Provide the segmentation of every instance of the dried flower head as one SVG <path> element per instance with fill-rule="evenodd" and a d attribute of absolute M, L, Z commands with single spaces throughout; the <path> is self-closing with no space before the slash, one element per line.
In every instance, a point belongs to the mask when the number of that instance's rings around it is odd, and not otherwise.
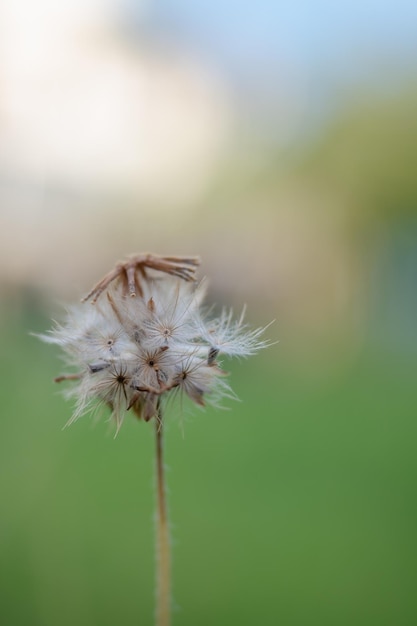
<path fill-rule="evenodd" d="M 69 424 L 99 403 L 110 407 L 118 431 L 128 410 L 147 421 L 158 416 L 161 401 L 176 393 L 183 393 L 198 405 L 204 405 L 207 398 L 214 399 L 231 393 L 218 359 L 223 354 L 230 356 L 249 356 L 268 344 L 260 338 L 264 329 L 249 330 L 245 324 L 243 313 L 239 320 L 234 320 L 231 312 L 223 311 L 218 318 L 209 320 L 201 308 L 205 293 L 204 284 L 195 284 L 194 275 L 199 262 L 198 258 L 161 257 L 148 254 L 130 257 L 125 263 L 120 263 L 96 285 L 83 300 L 83 304 L 70 309 L 65 325 L 58 325 L 41 339 L 62 347 L 70 365 L 76 368 L 76 373 L 59 376 L 55 381 L 72 380 L 77 382 L 68 394 L 76 398 L 75 411 Z"/>

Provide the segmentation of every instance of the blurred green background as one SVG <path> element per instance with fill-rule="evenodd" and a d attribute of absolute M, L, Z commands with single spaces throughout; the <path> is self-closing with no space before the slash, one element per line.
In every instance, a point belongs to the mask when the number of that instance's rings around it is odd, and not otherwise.
<path fill-rule="evenodd" d="M 379 345 L 368 345 L 346 371 L 323 382 L 289 369 L 284 355 L 291 349 L 277 346 L 232 370 L 232 383 L 242 402 L 223 412 L 208 410 L 170 422 L 166 437 L 170 509 L 172 522 L 175 623 L 182 624 L 277 624 L 412 624 L 416 615 L 415 576 L 416 551 L 415 456 L 415 355 L 393 352 Z M 1 451 L 2 523 L 2 619 L 8 624 L 152 624 L 154 595 L 153 520 L 153 427 L 129 418 L 115 441 L 105 421 L 94 426 L 88 417 L 65 431 L 61 430 L 72 410 L 57 393 L 51 379 L 60 367 L 48 347 L 27 336 L 27 328 L 42 329 L 49 323 L 39 316 L 25 315 L 10 320 L 3 340 L 2 379 L 3 386 Z"/>
<path fill-rule="evenodd" d="M 173 551 L 174 625 L 409 626 L 417 622 L 416 378 L 417 354 L 417 47 L 414 30 L 417 8 L 405 0 L 395 3 L 262 3 L 244 8 L 233 3 L 141 2 L 83 1 L 65 4 L 23 1 L 0 5 L 0 27 L 4 53 L 0 60 L 0 296 L 1 384 L 0 483 L 2 510 L 0 521 L 0 622 L 12 626 L 152 624 L 154 608 L 154 444 L 152 427 L 128 416 L 116 440 L 109 424 L 86 417 L 62 431 L 73 410 L 52 380 L 64 368 L 58 352 L 29 333 L 44 333 L 63 312 L 62 304 L 78 300 L 124 254 L 148 250 L 163 254 L 202 254 L 201 275 L 210 277 L 208 302 L 248 309 L 248 320 L 254 327 L 275 320 L 266 335 L 275 345 L 248 360 L 230 364 L 231 385 L 242 402 L 227 402 L 229 411 L 189 409 L 167 420 L 166 445 Z"/>

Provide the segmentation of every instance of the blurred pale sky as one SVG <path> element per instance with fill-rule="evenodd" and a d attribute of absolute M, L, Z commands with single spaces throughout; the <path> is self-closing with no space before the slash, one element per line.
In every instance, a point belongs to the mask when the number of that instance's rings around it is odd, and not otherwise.
<path fill-rule="evenodd" d="M 380 2 L 380 0 L 356 0 L 335 2 L 331 0 L 302 0 L 286 1 L 260 0 L 255 3 L 243 3 L 236 0 L 197 2 L 190 0 L 159 0 L 155 2 L 148 2 L 143 11 L 143 4 L 134 0 L 127 0 L 126 7 L 134 13 L 142 5 L 141 15 L 183 36 L 198 46 L 224 59 L 226 64 L 245 64 L 250 60 L 257 60 L 266 63 L 279 57 L 283 54 L 297 58 L 301 65 L 309 65 L 315 68 L 320 64 L 334 69 L 342 58 L 347 65 L 355 65 L 359 54 L 376 58 L 385 49 L 404 62 L 417 53 L 417 40 L 415 33 L 417 14 L 417 4 L 412 0 L 404 0 Z M 248 65 L 247 70 L 255 70 L 254 65 Z"/>
<path fill-rule="evenodd" d="M 330 0 L 303 0 L 285 1 L 263 0 L 247 3 L 236 0 L 194 2 L 190 0 L 158 0 L 147 4 L 141 15 L 156 33 L 177 39 L 204 58 L 208 58 L 225 72 L 234 85 L 245 91 L 251 105 L 259 107 L 263 115 L 273 99 L 281 97 L 279 75 L 284 75 L 297 92 L 301 91 L 308 97 L 309 108 L 331 110 L 333 105 L 347 96 L 348 89 L 361 84 L 374 83 L 389 89 L 395 87 L 398 81 L 416 74 L 417 48 L 417 3 L 412 0 L 385 1 L 373 0 L 334 1 Z M 134 17 L 140 2 L 128 0 L 126 5 Z"/>
<path fill-rule="evenodd" d="M 75 0 L 71 2 L 17 0 L 0 2 L 0 129 L 4 153 L 0 159 L 7 171 L 16 167 L 33 174 L 33 162 L 38 170 L 48 161 L 56 179 L 60 177 L 114 182 L 123 186 L 136 177 L 143 190 L 157 187 L 163 167 L 165 181 L 181 179 L 191 157 L 195 175 L 187 181 L 189 191 L 198 188 L 228 144 L 229 133 L 238 130 L 281 144 L 290 144 L 309 136 L 310 129 L 368 88 L 395 90 L 401 82 L 417 76 L 417 3 L 406 0 L 380 3 L 373 0 L 334 3 L 329 0 L 243 3 L 236 1 L 192 2 L 188 0 Z M 109 151 L 118 156 L 109 164 L 105 159 Z M 70 155 L 83 151 L 83 156 L 76 162 Z M 173 184 L 170 193 L 186 187 Z"/>

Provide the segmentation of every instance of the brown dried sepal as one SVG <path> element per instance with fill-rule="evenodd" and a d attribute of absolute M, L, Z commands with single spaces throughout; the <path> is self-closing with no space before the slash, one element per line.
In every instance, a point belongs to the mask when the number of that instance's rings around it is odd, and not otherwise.
<path fill-rule="evenodd" d="M 152 393 L 148 392 L 145 394 L 139 393 L 133 397 L 128 409 L 132 409 L 134 413 L 138 419 L 142 419 L 146 422 L 150 421 L 154 417 L 158 417 L 159 397 L 160 393 Z"/>
<path fill-rule="evenodd" d="M 93 305 L 102 293 L 107 289 L 112 282 L 119 279 L 122 283 L 124 294 L 134 297 L 138 294 L 143 295 L 141 281 L 147 277 L 146 270 L 150 269 L 163 272 L 180 278 L 186 281 L 190 281 L 194 280 L 196 270 L 200 263 L 199 257 L 163 257 L 151 254 L 141 254 L 130 257 L 127 261 L 118 263 L 115 268 L 105 275 L 81 301 L 84 302 L 90 300 Z"/>
<path fill-rule="evenodd" d="M 79 374 L 67 374 L 58 376 L 54 378 L 54 382 L 57 383 L 59 383 L 68 380 L 77 380 L 81 379 L 82 375 L 81 373 Z"/>

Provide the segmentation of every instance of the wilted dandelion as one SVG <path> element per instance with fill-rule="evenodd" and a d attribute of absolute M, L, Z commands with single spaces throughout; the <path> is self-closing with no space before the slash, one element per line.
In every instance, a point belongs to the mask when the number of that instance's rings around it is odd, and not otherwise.
<path fill-rule="evenodd" d="M 232 393 L 218 358 L 222 355 L 243 357 L 251 355 L 268 344 L 260 338 L 264 329 L 249 330 L 244 321 L 244 315 L 235 321 L 231 312 L 224 310 L 219 317 L 212 319 L 202 308 L 205 292 L 204 283 L 195 283 L 195 272 L 199 264 L 199 258 L 163 257 L 148 254 L 134 256 L 119 264 L 92 288 L 81 304 L 70 309 L 65 324 L 56 326 L 48 335 L 40 336 L 43 340 L 60 346 L 66 352 L 68 363 L 76 371 L 56 377 L 57 383 L 69 379 L 75 383 L 69 393 L 75 400 L 75 409 L 68 425 L 98 406 L 108 407 L 115 422 L 116 435 L 129 412 L 146 421 L 155 420 L 157 455 L 158 517 L 157 625 L 166 626 L 170 623 L 170 571 L 169 542 L 162 455 L 162 437 L 165 402 L 173 395 L 183 394 L 200 406 L 209 401 L 216 402 Z"/>

